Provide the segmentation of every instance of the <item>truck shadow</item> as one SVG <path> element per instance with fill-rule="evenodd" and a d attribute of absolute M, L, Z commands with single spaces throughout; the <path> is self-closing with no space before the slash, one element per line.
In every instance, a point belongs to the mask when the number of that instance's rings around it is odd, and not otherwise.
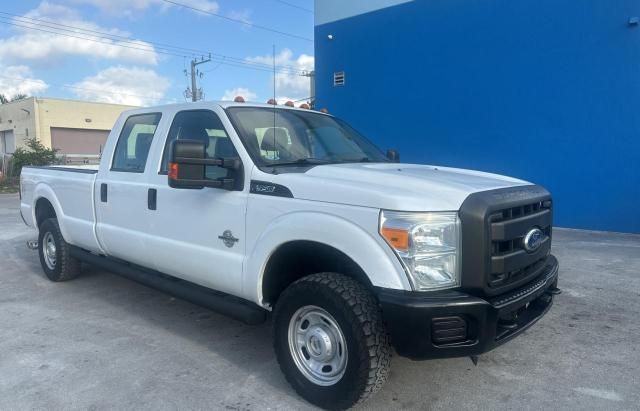
<path fill-rule="evenodd" d="M 74 336 L 79 335 L 80 345 L 98 347 L 89 354 L 81 349 L 75 354 L 62 360 L 61 355 L 55 348 L 44 355 L 43 361 L 62 362 L 66 367 L 84 357 L 85 363 L 77 371 L 85 376 L 86 381 L 98 381 L 102 384 L 116 378 L 118 387 L 134 397 L 138 386 L 159 387 L 169 385 L 173 391 L 189 391 L 191 398 L 189 408 L 238 409 L 261 409 L 272 407 L 274 399 L 294 409 L 312 409 L 289 386 L 279 369 L 272 346 L 271 318 L 258 326 L 249 326 L 215 312 L 89 265 L 83 265 L 83 274 L 71 282 L 51 283 L 41 271 L 37 252 L 25 248 L 26 237 L 12 240 L 9 263 L 19 272 L 26 274 L 19 282 L 24 289 L 23 300 L 38 299 L 30 308 L 38 315 L 53 311 L 62 318 L 56 327 L 67 330 L 67 336 L 47 327 L 39 331 L 67 344 L 78 344 Z M 172 401 L 171 394 L 158 387 L 151 402 Z M 101 372 L 90 364 L 105 364 L 113 362 L 108 373 Z"/>
<path fill-rule="evenodd" d="M 168 332 L 181 339 L 188 340 L 184 347 L 192 351 L 190 355 L 202 355 L 202 361 L 213 360 L 211 364 L 202 364 L 201 372 L 217 367 L 221 361 L 227 367 L 235 368 L 234 373 L 238 373 L 239 380 L 234 385 L 236 390 L 250 389 L 251 382 L 257 380 L 268 384 L 271 389 L 279 391 L 288 396 L 296 397 L 295 393 L 289 386 L 279 369 L 272 346 L 272 322 L 269 314 L 265 323 L 251 326 L 217 313 L 209 309 L 175 297 L 125 278 L 89 265 L 83 265 L 83 276 L 77 279 L 77 288 L 90 292 L 92 296 L 123 311 L 128 323 L 143 323 L 145 328 L 152 327 L 158 330 L 158 339 L 148 343 L 161 346 Z M 85 284 L 93 289 L 91 284 L 100 283 L 102 291 L 96 293 L 85 288 Z M 234 408 L 234 404 L 224 404 L 224 406 Z"/>

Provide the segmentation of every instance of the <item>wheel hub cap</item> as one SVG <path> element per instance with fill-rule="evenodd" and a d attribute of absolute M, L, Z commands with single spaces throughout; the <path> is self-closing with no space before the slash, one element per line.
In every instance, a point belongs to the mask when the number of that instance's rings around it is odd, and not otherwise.
<path fill-rule="evenodd" d="M 43 245 L 42 243 L 44 259 L 46 264 L 49 269 L 54 270 L 56 265 L 57 257 L 57 252 L 54 238 L 51 232 L 46 232 L 43 238 Z"/>
<path fill-rule="evenodd" d="M 336 383 L 343 377 L 347 363 L 347 350 L 346 341 L 340 327 L 332 316 L 325 310 L 316 306 L 307 306 L 300 308 L 292 317 L 288 329 L 289 346 L 293 360 L 301 373 L 312 382 L 318 385 L 328 386 Z"/>

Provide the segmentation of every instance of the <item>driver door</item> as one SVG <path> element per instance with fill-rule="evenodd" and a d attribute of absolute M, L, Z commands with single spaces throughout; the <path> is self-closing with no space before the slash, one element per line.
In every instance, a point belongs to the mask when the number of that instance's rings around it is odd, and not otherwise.
<path fill-rule="evenodd" d="M 155 209 L 151 211 L 150 238 L 150 248 L 155 252 L 156 270 L 217 290 L 238 295 L 241 289 L 241 278 L 245 247 L 245 212 L 247 204 L 247 193 L 242 190 L 242 184 L 237 185 L 240 191 L 232 191 L 216 188 L 190 189 L 176 189 L 168 186 L 167 171 L 171 143 L 177 139 L 194 139 L 204 141 L 209 158 L 226 158 L 239 156 L 218 115 L 213 110 L 185 110 L 176 113 L 169 130 L 158 174 L 154 176 L 152 188 L 157 191 Z M 228 178 L 242 178 L 242 169 L 238 172 L 214 166 L 208 166 L 206 172 L 207 179 Z"/>

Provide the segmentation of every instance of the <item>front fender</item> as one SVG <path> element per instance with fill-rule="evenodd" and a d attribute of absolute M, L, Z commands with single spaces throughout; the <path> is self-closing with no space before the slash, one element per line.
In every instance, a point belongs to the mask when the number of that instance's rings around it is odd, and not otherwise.
<path fill-rule="evenodd" d="M 383 241 L 356 224 L 337 215 L 319 212 L 293 212 L 281 216 L 272 221 L 255 241 L 255 245 L 248 255 L 247 263 L 243 283 L 243 290 L 247 298 L 255 299 L 257 303 L 263 304 L 262 285 L 266 266 L 272 254 L 282 245 L 289 242 L 300 240 L 312 241 L 325 244 L 339 250 L 351 258 L 366 274 L 374 286 L 402 290 L 412 290 L 403 269 L 395 255 Z"/>

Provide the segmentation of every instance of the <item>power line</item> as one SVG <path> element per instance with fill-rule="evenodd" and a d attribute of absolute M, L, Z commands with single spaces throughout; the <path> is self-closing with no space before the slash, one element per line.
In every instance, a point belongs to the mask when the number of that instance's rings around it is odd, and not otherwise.
<path fill-rule="evenodd" d="M 207 54 L 210 52 L 194 53 L 179 53 L 180 49 L 185 50 L 187 49 L 177 46 L 170 46 L 142 40 L 134 40 L 124 37 L 91 30 L 90 32 L 101 33 L 105 36 L 112 36 L 110 37 L 105 37 L 92 34 L 87 34 L 58 27 L 56 27 L 56 23 L 39 24 L 53 30 L 47 30 L 43 28 L 34 26 L 35 23 L 10 19 L 8 17 L 0 16 L 0 23 L 8 25 L 52 34 L 94 42 L 116 47 L 120 47 L 130 49 L 151 53 L 156 53 L 170 56 L 181 57 Z M 248 61 L 234 57 L 211 53 L 213 60 L 221 64 L 228 65 L 234 67 L 252 69 L 265 72 L 272 72 L 271 66 L 261 63 Z M 304 70 L 296 69 L 290 66 L 280 66 L 279 73 L 283 74 L 304 75 Z M 59 31 L 71 32 L 75 34 L 68 34 Z M 162 46 L 154 48 L 155 44 Z M 77 30 L 85 30 L 80 28 L 74 28 Z M 126 40 L 119 40 L 116 38 L 122 38 Z M 201 50 L 191 49 L 195 51 L 203 51 Z M 9 14 L 1 12 L 0 14 Z"/>
<path fill-rule="evenodd" d="M 113 94 L 115 95 L 148 98 L 153 99 L 157 98 L 157 96 L 151 96 L 134 94 L 118 92 L 110 91 L 102 89 L 96 89 L 86 88 L 65 84 L 47 83 L 42 80 L 38 80 L 22 78 L 18 78 L 7 76 L 0 74 L 0 78 L 4 78 L 10 80 L 43 84 L 48 86 L 52 86 L 85 91 L 104 93 Z"/>
<path fill-rule="evenodd" d="M 313 40 L 307 37 L 302 36 L 259 25 L 238 19 L 226 16 L 221 14 L 198 8 L 171 0 L 162 0 L 164 2 L 195 11 L 205 14 L 213 16 L 233 22 L 258 29 L 271 32 L 282 35 L 307 41 L 312 42 Z"/>
<path fill-rule="evenodd" d="M 98 37 L 91 38 L 68 34 L 63 33 L 56 31 L 46 30 L 41 28 L 25 25 L 23 25 L 12 22 L 3 21 L 4 17 L 0 17 L 0 23 L 9 25 L 52 34 L 73 38 L 100 43 L 112 46 L 133 49 L 147 52 L 156 53 L 174 56 L 178 56 L 182 57 L 183 54 L 150 48 L 137 47 L 129 46 L 125 44 L 111 42 L 114 40 L 108 39 L 104 39 L 110 41 L 100 41 Z M 144 44 L 140 44 L 140 46 L 144 46 Z M 26 24 L 32 24 L 31 22 Z"/>
<path fill-rule="evenodd" d="M 58 23 L 48 20 L 22 16 L 0 11 L 0 15 L 6 15 L 18 20 L 18 22 L 27 24 L 44 23 L 45 27 L 53 28 L 58 30 L 69 31 L 75 33 L 79 32 L 94 33 L 100 36 L 97 37 L 107 37 L 115 39 L 120 39 L 126 42 L 136 42 L 129 37 L 100 31 L 99 31 Z M 170 45 L 157 42 L 149 42 L 142 39 L 138 41 L 143 41 L 148 43 L 152 43 L 172 49 L 181 50 L 197 54 L 203 54 L 202 50 L 193 49 Z M 72 29 L 70 30 L 65 30 L 59 27 Z M 9 19 L 5 17 L 0 16 L 0 18 Z M 28 20 L 26 21 L 20 21 L 22 20 Z"/>
<path fill-rule="evenodd" d="M 314 13 L 314 11 L 310 9 L 294 4 L 284 0 L 273 0 L 273 1 L 301 10 L 311 13 Z"/>
<path fill-rule="evenodd" d="M 134 40 L 129 37 L 90 29 L 53 22 L 49 20 L 22 16 L 0 11 L 0 19 L 11 20 L 18 20 L 19 23 L 36 25 L 35 22 L 48 28 L 79 34 L 89 35 L 100 38 L 129 43 L 139 46 L 145 46 L 139 42 L 149 43 L 157 48 L 178 53 L 182 56 L 185 54 L 192 56 L 201 56 L 210 54 L 214 57 L 219 57 L 223 59 L 237 62 L 241 64 L 249 64 L 263 67 L 271 71 L 272 66 L 269 64 L 247 61 L 246 59 L 228 56 L 205 50 L 172 45 L 143 39 Z M 289 70 L 302 73 L 303 71 L 291 66 L 282 65 L 277 68 Z M 14 17 L 10 19 L 1 15 Z"/>

